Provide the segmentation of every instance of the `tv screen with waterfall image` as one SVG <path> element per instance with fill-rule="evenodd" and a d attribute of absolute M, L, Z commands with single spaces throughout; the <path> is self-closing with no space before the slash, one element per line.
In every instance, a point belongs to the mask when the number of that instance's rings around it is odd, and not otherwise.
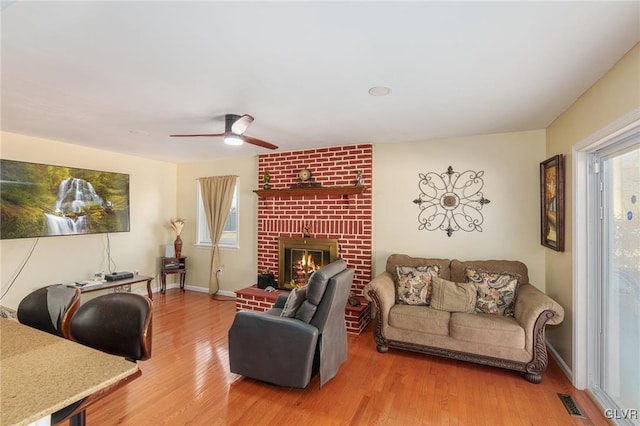
<path fill-rule="evenodd" d="M 0 239 L 10 239 L 49 236 L 123 232 L 128 232 L 130 227 L 129 210 L 129 175 L 126 174 L 24 162 L 1 159 L 0 164 Z"/>

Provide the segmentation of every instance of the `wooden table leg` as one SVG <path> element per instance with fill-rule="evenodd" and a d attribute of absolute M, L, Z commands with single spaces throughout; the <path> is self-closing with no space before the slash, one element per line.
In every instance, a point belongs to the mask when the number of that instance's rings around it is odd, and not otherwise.
<path fill-rule="evenodd" d="M 151 299 L 153 298 L 152 294 L 151 285 L 151 279 L 150 279 L 148 280 L 147 281 L 147 290 L 149 298 Z"/>

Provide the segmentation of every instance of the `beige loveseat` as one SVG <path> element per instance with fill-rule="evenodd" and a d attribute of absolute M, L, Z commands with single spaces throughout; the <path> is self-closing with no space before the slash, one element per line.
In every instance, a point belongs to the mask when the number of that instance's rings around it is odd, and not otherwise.
<path fill-rule="evenodd" d="M 524 372 L 526 379 L 533 383 L 540 383 L 548 362 L 545 341 L 545 324 L 560 324 L 564 317 L 564 310 L 559 304 L 529 283 L 527 267 L 523 262 L 500 260 L 466 261 L 418 258 L 400 254 L 393 254 L 388 258 L 385 271 L 370 282 L 364 289 L 364 296 L 375 304 L 376 310 L 374 337 L 379 352 L 384 353 L 391 347 Z M 400 303 L 396 289 L 397 266 L 421 269 L 434 265 L 438 273 L 439 295 L 443 294 L 441 285 L 444 281 L 450 290 L 454 283 L 465 283 L 466 275 L 476 270 L 487 272 L 513 274 L 518 280 L 511 316 L 478 312 L 456 308 L 434 309 L 435 302 L 428 306 Z M 457 284 L 455 288 L 465 291 L 465 285 L 475 286 L 472 282 L 464 284 Z M 475 291 L 479 288 L 476 283 Z"/>

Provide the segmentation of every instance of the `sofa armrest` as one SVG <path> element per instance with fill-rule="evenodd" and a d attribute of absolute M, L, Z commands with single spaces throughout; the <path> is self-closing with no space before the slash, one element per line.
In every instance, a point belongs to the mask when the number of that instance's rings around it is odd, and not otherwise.
<path fill-rule="evenodd" d="M 515 319 L 526 329 L 531 329 L 537 318 L 542 312 L 548 310 L 555 314 L 549 319 L 548 324 L 555 325 L 560 324 L 564 318 L 564 310 L 561 305 L 556 302 L 550 297 L 535 287 L 531 284 L 523 284 L 518 289 L 517 299 L 515 309 Z"/>
<path fill-rule="evenodd" d="M 555 325 L 560 324 L 564 318 L 564 310 L 561 305 L 556 302 L 550 297 L 531 284 L 524 284 L 519 287 L 516 301 L 514 317 L 525 330 L 526 344 L 528 350 L 532 350 L 536 324 L 540 316 L 544 314 L 544 317 L 541 319 L 542 323 L 537 325 L 544 327 L 546 324 Z"/>
<path fill-rule="evenodd" d="M 375 303 L 377 309 L 377 313 L 380 317 L 379 320 L 386 324 L 386 322 L 389 316 L 389 312 L 395 303 L 396 298 L 395 291 L 395 285 L 393 276 L 389 273 L 385 271 L 372 280 L 363 290 L 363 294 L 366 299 Z M 375 293 L 376 298 L 374 299 L 370 293 Z"/>

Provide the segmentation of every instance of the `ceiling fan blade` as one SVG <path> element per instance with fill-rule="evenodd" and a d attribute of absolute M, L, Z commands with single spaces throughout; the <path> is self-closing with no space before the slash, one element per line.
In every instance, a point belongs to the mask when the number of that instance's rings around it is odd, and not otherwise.
<path fill-rule="evenodd" d="M 225 133 L 209 134 L 180 134 L 170 135 L 170 137 L 215 137 L 224 136 L 228 133 L 226 131 Z"/>
<path fill-rule="evenodd" d="M 243 134 L 254 120 L 254 117 L 248 114 L 245 114 L 236 119 L 231 126 L 231 132 L 239 135 Z"/>
<path fill-rule="evenodd" d="M 278 147 L 277 146 L 263 140 L 252 137 L 245 135 L 242 136 L 247 143 L 269 149 L 278 149 Z"/>

